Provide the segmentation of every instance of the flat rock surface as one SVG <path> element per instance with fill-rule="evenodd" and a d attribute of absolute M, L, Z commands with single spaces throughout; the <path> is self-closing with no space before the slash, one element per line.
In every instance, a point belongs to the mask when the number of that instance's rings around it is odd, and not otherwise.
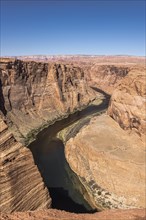
<path fill-rule="evenodd" d="M 100 209 L 109 208 L 120 208 L 145 207 L 145 170 L 145 158 L 144 145 L 137 135 L 131 134 L 131 135 L 122 129 L 120 127 L 114 120 L 107 115 L 102 115 L 96 117 L 91 120 L 90 124 L 86 126 L 77 134 L 75 138 L 71 138 L 67 143 L 65 149 L 66 157 L 69 164 L 72 170 L 79 176 L 81 181 L 85 186 L 89 194 L 91 194 L 91 198 L 96 207 Z"/>
<path fill-rule="evenodd" d="M 108 210 L 101 212 L 93 214 L 80 214 L 70 213 L 63 211 L 52 209 L 48 210 L 43 210 L 31 212 L 15 212 L 11 214 L 8 214 L 2 213 L 0 219 L 3 220 L 39 220 L 37 219 L 46 220 L 145 220 L 146 215 L 146 211 L 145 209 L 141 209 L 121 210 Z"/>

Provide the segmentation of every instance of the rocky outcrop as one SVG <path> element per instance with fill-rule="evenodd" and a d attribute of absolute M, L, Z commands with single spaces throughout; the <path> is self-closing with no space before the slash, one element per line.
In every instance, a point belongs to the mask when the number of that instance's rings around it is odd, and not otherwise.
<path fill-rule="evenodd" d="M 108 65 L 102 64 L 95 63 L 97 64 L 93 64 L 90 68 L 87 68 L 88 74 L 87 73 L 88 78 L 88 82 L 91 87 L 99 88 L 103 90 L 105 92 L 109 94 L 111 94 L 118 85 L 122 79 L 124 77 L 128 74 L 129 70 L 129 66 L 127 65 L 121 65 L 115 64 Z"/>
<path fill-rule="evenodd" d="M 28 62 L 12 59 L 1 59 L 0 80 L 0 110 L 2 111 L 3 119 L 1 117 L 1 150 L 2 154 L 1 167 L 2 171 L 1 182 L 1 210 L 10 212 L 13 211 L 19 211 L 32 210 L 40 208 L 50 207 L 51 201 L 50 197 L 37 168 L 34 163 L 30 150 L 22 146 L 19 141 L 27 143 L 31 142 L 35 137 L 34 135 L 38 133 L 41 129 L 62 117 L 63 117 L 88 104 L 95 96 L 94 92 L 87 86 L 86 79 L 84 75 L 84 71 L 79 67 L 70 64 L 44 63 L 34 62 L 32 61 Z M 7 125 L 3 122 L 4 119 Z"/>
<path fill-rule="evenodd" d="M 118 86 L 112 97 L 108 113 L 119 123 L 116 123 L 109 115 L 96 117 L 85 127 L 80 130 L 81 126 L 78 128 L 79 133 L 68 141 L 65 148 L 66 157 L 71 168 L 78 177 L 83 187 L 87 191 L 85 199 L 89 198 L 94 207 L 100 210 L 115 208 L 123 208 L 144 207 L 145 203 L 144 196 L 145 189 L 144 156 L 143 143 L 138 136 L 126 132 L 121 128 L 134 130 L 140 134 L 144 133 L 144 88 L 144 81 L 143 68 L 129 67 L 128 65 L 104 64 L 89 63 L 85 65 L 76 60 L 75 64 L 60 62 L 39 62 L 10 59 L 1 59 L 0 78 L 0 109 L 4 115 L 0 119 L 0 146 L 2 158 L 1 163 L 1 210 L 9 212 L 14 210 L 24 211 L 50 207 L 51 201 L 50 197 L 36 166 L 34 164 L 30 151 L 26 148 L 20 142 L 27 145 L 33 141 L 41 130 L 58 120 L 65 117 L 71 113 L 88 105 L 96 96 L 98 92 L 102 92 L 105 96 L 109 97 L 107 93 L 112 94 L 114 89 Z M 124 78 L 124 84 L 120 82 Z"/>
<path fill-rule="evenodd" d="M 1 217 L 1 220 L 25 220 L 39 220 L 37 219 L 46 220 L 71 220 L 118 220 L 116 219 L 125 220 L 145 220 L 146 215 L 146 211 L 145 209 L 141 209 L 121 210 L 108 210 L 101 212 L 100 212 L 93 214 L 81 214 L 69 213 L 64 211 L 52 209 L 48 209 L 50 210 L 37 211 L 21 212 L 15 212 L 11 214 L 4 213 L 0 213 Z"/>
<path fill-rule="evenodd" d="M 51 199 L 47 189 L 44 185 L 43 181 L 37 167 L 34 163 L 32 155 L 30 151 L 20 143 L 16 141 L 12 134 L 8 129 L 7 125 L 4 122 L 0 114 L 0 153 L 1 157 L 0 162 L 0 211 L 5 212 L 19 211 L 23 211 L 49 208 L 51 205 Z"/>
<path fill-rule="evenodd" d="M 91 201 L 98 210 L 119 208 L 121 209 L 137 207 L 145 207 L 145 196 L 144 198 L 145 190 L 145 162 L 144 145 L 136 135 L 131 136 L 125 131 L 111 118 L 107 115 L 102 115 L 92 119 L 90 124 L 81 129 L 79 133 L 75 137 L 70 139 L 66 144 L 65 150 L 66 158 L 71 168 L 78 176 L 81 182 L 88 192 Z"/>
<path fill-rule="evenodd" d="M 116 121 L 117 121 L 122 128 L 126 130 L 130 130 L 134 131 L 140 135 L 142 137 L 146 130 L 146 114 L 145 116 L 146 110 L 146 81 L 145 68 L 139 67 L 136 68 L 131 68 L 127 76 L 122 80 L 120 84 L 117 88 L 113 93 L 108 110 L 108 114 Z"/>
<path fill-rule="evenodd" d="M 128 72 L 125 72 L 124 79 L 120 78 L 122 74 L 119 74 L 119 84 L 117 88 L 113 93 L 108 110 L 108 114 L 112 117 L 111 119 L 108 115 L 96 117 L 91 121 L 89 125 L 84 128 L 73 138 L 68 141 L 66 145 L 66 157 L 71 168 L 79 177 L 80 180 L 87 190 L 89 195 L 95 206 L 100 210 L 104 209 L 119 208 L 145 207 L 145 200 L 144 196 L 145 188 L 145 153 L 144 149 L 145 141 L 134 133 L 138 133 L 142 138 L 144 136 L 145 126 L 145 72 L 144 67 L 136 67 L 129 67 Z M 104 83 L 109 83 L 105 80 L 106 76 L 108 79 L 108 74 L 105 74 Z M 116 83 L 114 80 L 114 82 L 111 88 L 115 87 Z M 135 132 L 130 132 L 124 130 L 131 130 Z M 104 82 L 101 85 L 103 89 Z M 98 81 L 101 75 L 99 74 Z"/>
<path fill-rule="evenodd" d="M 3 113 L 7 115 L 7 123 L 9 120 L 9 125 L 14 133 L 16 138 L 23 143 L 25 138 L 25 144 L 28 144 L 27 141 L 32 141 L 34 134 L 37 134 L 41 128 L 58 119 L 88 104 L 95 96 L 93 91 L 87 86 L 86 79 L 84 75 L 84 71 L 80 67 L 70 64 L 44 63 L 29 61 L 28 62 L 17 60 L 1 59 L 1 87 L 2 95 L 1 100 L 5 100 L 2 106 Z"/>

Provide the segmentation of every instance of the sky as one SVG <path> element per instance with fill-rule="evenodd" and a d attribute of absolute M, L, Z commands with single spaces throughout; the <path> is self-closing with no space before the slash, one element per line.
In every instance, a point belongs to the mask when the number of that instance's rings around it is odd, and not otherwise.
<path fill-rule="evenodd" d="M 75 1 L 67 0 L 65 1 L 61 0 L 55 1 L 45 0 L 47 1 L 39 0 L 16 0 L 18 1 L 10 0 L 1 0 L 1 13 L 0 56 L 7 56 L 30 55 L 67 55 L 71 54 L 94 55 L 130 55 L 145 56 L 145 0 L 113 0 L 115 1 L 107 0 L 89 0 L 73 0 Z"/>

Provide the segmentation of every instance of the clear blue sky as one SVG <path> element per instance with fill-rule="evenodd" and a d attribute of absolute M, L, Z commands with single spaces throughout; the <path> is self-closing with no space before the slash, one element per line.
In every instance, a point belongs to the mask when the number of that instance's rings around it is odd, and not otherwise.
<path fill-rule="evenodd" d="M 98 0 L 82 1 L 84 0 L 76 1 L 66 1 L 51 1 L 35 0 L 31 1 L 27 0 L 24 1 L 20 0 L 16 1 L 12 0 L 1 0 L 1 56 L 24 55 L 55 54 L 80 54 L 113 55 L 113 54 L 117 55 L 124 54 L 145 56 L 145 0 L 139 0 L 136 1 L 132 0 L 117 0 L 113 1 L 107 0 L 98 1 Z"/>

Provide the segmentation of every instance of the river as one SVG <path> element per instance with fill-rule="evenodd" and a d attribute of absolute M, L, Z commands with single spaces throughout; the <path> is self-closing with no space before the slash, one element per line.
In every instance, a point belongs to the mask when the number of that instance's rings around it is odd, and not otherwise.
<path fill-rule="evenodd" d="M 32 153 L 36 164 L 37 165 L 43 179 L 43 180 L 49 191 L 52 199 L 52 208 L 78 213 L 89 213 L 95 211 L 90 205 L 84 198 L 80 192 L 74 187 L 73 180 L 70 180 L 72 176 L 78 185 L 80 183 L 77 176 L 73 172 L 70 168 L 66 160 L 64 152 L 64 142 L 58 138 L 58 133 L 62 131 L 62 130 L 71 126 L 72 128 L 68 135 L 67 134 L 66 139 L 75 136 L 78 131 L 86 124 L 88 124 L 91 118 L 96 115 L 102 114 L 107 109 L 109 98 L 105 97 L 102 101 L 96 100 L 89 105 L 89 106 L 82 110 L 78 111 L 59 121 L 56 121 L 54 124 L 43 130 L 38 134 L 36 140 L 34 141 L 28 146 Z"/>

